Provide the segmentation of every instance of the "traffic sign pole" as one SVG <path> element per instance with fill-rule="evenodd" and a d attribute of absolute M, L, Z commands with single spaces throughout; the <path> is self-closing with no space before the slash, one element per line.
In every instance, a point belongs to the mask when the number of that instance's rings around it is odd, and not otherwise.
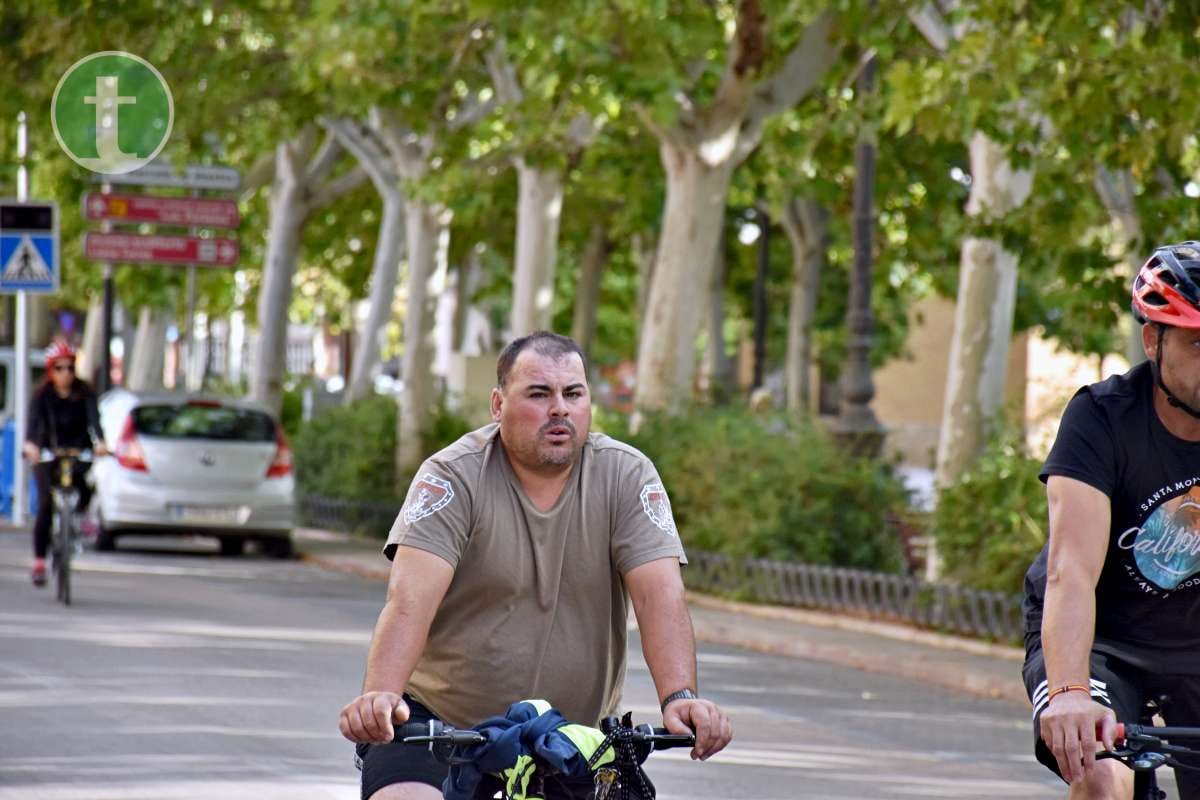
<path fill-rule="evenodd" d="M 14 525 L 21 526 L 25 523 L 26 489 L 26 468 L 23 462 L 23 447 L 28 424 L 29 386 L 28 299 L 26 291 L 18 291 L 16 297 L 16 331 L 15 336 L 16 356 L 15 397 L 16 406 L 13 451 L 13 491 L 11 511 L 11 518 Z M 27 122 L 25 112 L 18 113 L 17 140 L 17 199 L 21 202 L 27 201 L 29 192 L 27 169 L 24 162 L 27 154 Z"/>
<path fill-rule="evenodd" d="M 103 282 L 103 305 L 101 374 L 99 378 L 99 393 L 103 393 L 112 388 L 112 377 L 111 346 L 113 331 L 114 279 L 114 268 L 112 262 L 104 262 L 102 266 Z M 101 223 L 101 231 L 107 233 L 111 231 L 111 223 L 106 220 Z M 102 194 L 107 195 L 111 190 L 111 184 L 104 182 L 101 189 Z"/>

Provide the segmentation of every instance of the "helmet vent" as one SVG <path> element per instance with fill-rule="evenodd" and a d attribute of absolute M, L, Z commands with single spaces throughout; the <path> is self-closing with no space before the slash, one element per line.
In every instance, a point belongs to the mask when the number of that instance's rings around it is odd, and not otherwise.
<path fill-rule="evenodd" d="M 1141 298 L 1144 303 L 1148 305 L 1155 306 L 1164 307 L 1168 305 L 1167 301 L 1163 296 L 1156 292 L 1149 292 Z"/>

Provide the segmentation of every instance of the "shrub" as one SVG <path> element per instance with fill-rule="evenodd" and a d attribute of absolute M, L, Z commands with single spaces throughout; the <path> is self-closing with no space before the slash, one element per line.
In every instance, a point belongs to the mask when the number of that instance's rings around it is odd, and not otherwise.
<path fill-rule="evenodd" d="M 630 441 L 654 461 L 668 489 L 679 530 L 688 546 L 738 556 L 749 556 L 869 569 L 896 571 L 903 565 L 902 548 L 893 519 L 907 507 L 905 490 L 886 465 L 878 461 L 848 457 L 825 433 L 808 424 L 751 415 L 745 411 L 704 409 L 670 417 L 657 416 L 647 419 Z"/>
<path fill-rule="evenodd" d="M 337 406 L 324 409 L 298 428 L 293 445 L 299 494 L 359 500 L 395 499 L 396 402 L 388 397 L 372 395 L 347 407 Z"/>
<path fill-rule="evenodd" d="M 335 406 L 322 409 L 310 421 L 301 424 L 293 439 L 298 494 L 364 501 L 396 501 L 397 472 L 395 464 L 397 405 L 393 397 L 371 395 L 347 407 Z M 422 451 L 431 454 L 453 442 L 474 428 L 467 420 L 440 403 L 433 411 L 430 428 L 423 437 Z M 406 485 L 412 476 L 400 476 L 400 485 Z"/>
<path fill-rule="evenodd" d="M 976 588 L 1016 592 L 1021 590 L 1024 573 L 1045 542 L 1048 511 L 1044 487 L 1038 479 L 1040 462 L 1028 455 L 1018 435 L 1008 429 L 993 437 L 977 462 L 953 484 L 940 492 L 937 507 L 932 520 L 933 530 L 946 577 Z"/>

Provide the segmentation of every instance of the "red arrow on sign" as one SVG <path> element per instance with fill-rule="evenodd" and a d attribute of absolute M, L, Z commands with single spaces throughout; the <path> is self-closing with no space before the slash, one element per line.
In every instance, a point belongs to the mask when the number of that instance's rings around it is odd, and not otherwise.
<path fill-rule="evenodd" d="M 200 266 L 227 267 L 237 265 L 239 257 L 239 243 L 234 239 L 203 239 L 198 237 L 118 234 L 89 232 L 85 236 L 84 249 L 86 258 L 97 261 L 178 264 L 194 264 Z"/>
<path fill-rule="evenodd" d="M 89 220 L 106 220 L 131 223 L 153 223 L 184 226 L 235 228 L 240 224 L 240 215 L 235 201 L 223 199 L 178 198 L 123 194 L 107 194 L 88 192 L 83 197 L 84 217 Z"/>

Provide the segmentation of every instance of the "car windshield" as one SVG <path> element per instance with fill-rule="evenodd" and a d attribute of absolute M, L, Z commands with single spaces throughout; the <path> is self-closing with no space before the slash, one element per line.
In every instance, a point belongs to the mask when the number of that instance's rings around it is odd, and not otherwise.
<path fill-rule="evenodd" d="M 147 405 L 136 408 L 133 413 L 135 431 L 139 434 L 154 437 L 219 440 L 250 442 L 273 442 L 275 438 L 275 424 L 269 415 L 260 411 L 208 404 L 189 404 L 185 405 Z"/>

